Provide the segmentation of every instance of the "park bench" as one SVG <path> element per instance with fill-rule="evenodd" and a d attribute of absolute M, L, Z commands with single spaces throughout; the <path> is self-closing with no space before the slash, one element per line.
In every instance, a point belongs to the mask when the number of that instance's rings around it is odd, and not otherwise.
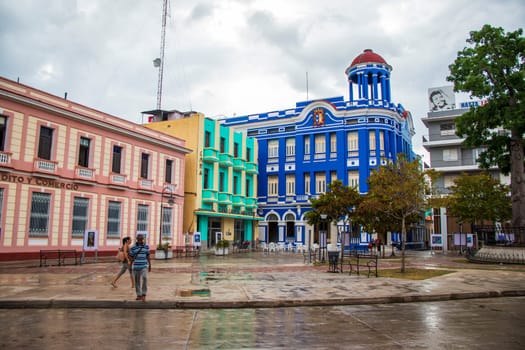
<path fill-rule="evenodd" d="M 378 255 L 374 252 L 370 252 L 355 250 L 345 251 L 341 259 L 340 266 L 341 272 L 345 271 L 344 270 L 344 266 L 347 265 L 349 269 L 350 276 L 355 269 L 357 275 L 360 275 L 360 271 L 364 268 L 368 271 L 368 278 L 372 274 L 378 277 Z"/>
<path fill-rule="evenodd" d="M 302 251 L 304 262 L 304 263 L 308 263 L 310 262 L 315 263 L 317 258 L 318 254 L 316 249 L 307 249 L 307 248 Z"/>
<path fill-rule="evenodd" d="M 63 250 L 57 249 L 59 250 L 40 250 L 40 267 L 44 266 L 48 266 L 48 260 L 57 259 L 58 266 L 62 266 L 66 265 L 66 259 L 74 259 L 74 264 L 77 265 L 78 261 L 77 250 Z"/>

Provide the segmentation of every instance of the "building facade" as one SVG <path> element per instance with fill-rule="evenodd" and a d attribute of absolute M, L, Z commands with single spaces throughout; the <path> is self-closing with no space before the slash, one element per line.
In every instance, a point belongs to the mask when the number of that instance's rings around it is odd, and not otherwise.
<path fill-rule="evenodd" d="M 236 132 L 231 128 L 220 124 L 217 120 L 206 118 L 203 114 L 195 112 L 182 112 L 175 111 L 150 111 L 144 113 L 152 116 L 146 127 L 185 139 L 187 147 L 194 151 L 186 155 L 184 196 L 185 198 L 183 226 L 189 244 L 194 244 L 196 235 L 203 251 L 214 247 L 219 238 L 236 243 L 247 241 L 255 243 L 257 222 L 260 218 L 257 214 L 257 184 L 258 178 L 257 149 L 257 139 L 248 136 L 244 133 Z"/>
<path fill-rule="evenodd" d="M 470 107 L 480 105 L 482 101 L 461 102 L 457 106 L 452 86 L 442 87 L 429 89 L 429 112 L 422 120 L 428 130 L 428 137 L 423 136 L 423 146 L 430 154 L 430 167 L 440 173 L 439 178 L 434 181 L 433 185 L 438 192 L 445 195 L 449 193 L 448 188 L 453 185 L 455 179 L 465 173 L 472 174 L 481 172 L 478 161 L 479 156 L 485 148 L 470 148 L 463 146 L 464 139 L 456 136 L 455 120 L 470 109 Z M 471 224 L 466 224 L 461 227 L 454 217 L 448 216 L 445 208 L 433 208 L 434 234 L 442 234 L 443 250 L 454 249 L 453 233 L 461 233 L 472 232 Z M 482 170 L 505 184 L 510 184 L 510 178 L 501 173 L 499 169 L 495 167 L 488 170 Z M 438 101 L 446 101 L 439 104 L 434 102 L 436 94 L 443 96 Z"/>
<path fill-rule="evenodd" d="M 296 103 L 295 108 L 228 118 L 220 122 L 258 139 L 259 184 L 258 189 L 259 213 L 264 219 L 259 226 L 259 240 L 266 242 L 292 242 L 305 244 L 319 240 L 318 232 L 306 223 L 304 216 L 311 208 L 310 198 L 316 198 L 327 190 L 328 184 L 335 180 L 341 180 L 345 186 L 356 186 L 363 195 L 368 191 L 367 179 L 373 170 L 390 162 L 395 162 L 399 153 L 404 153 L 409 160 L 414 159 L 411 140 L 414 133 L 412 115 L 399 104 L 394 104 L 391 99 L 390 74 L 392 69 L 382 57 L 371 50 L 366 50 L 355 58 L 345 72 L 349 86 L 349 100 L 345 101 L 343 97 L 337 97 Z M 340 225 L 330 228 L 328 237 L 333 244 L 338 238 L 337 232 L 349 229 Z M 372 239 L 370 235 L 362 232 L 361 243 L 365 243 Z"/>
<path fill-rule="evenodd" d="M 4 78 L 0 78 L 0 259 L 36 257 L 41 249 L 72 249 L 90 254 L 114 254 L 124 236 L 134 237 L 137 232 L 145 233 L 153 250 L 160 241 L 175 244 L 182 241 L 182 221 L 184 190 L 184 157 L 190 151 L 183 140 L 144 127 Z M 163 207 L 163 190 L 166 186 L 173 190 L 173 206 Z"/>

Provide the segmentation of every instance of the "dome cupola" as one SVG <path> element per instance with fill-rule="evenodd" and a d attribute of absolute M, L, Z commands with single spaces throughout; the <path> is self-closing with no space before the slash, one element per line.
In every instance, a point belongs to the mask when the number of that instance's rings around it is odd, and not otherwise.
<path fill-rule="evenodd" d="M 349 100 L 357 105 L 389 106 L 391 102 L 390 89 L 390 74 L 392 67 L 387 63 L 383 57 L 376 53 L 371 49 L 366 49 L 360 54 L 354 58 L 350 65 L 345 71 L 349 84 Z"/>

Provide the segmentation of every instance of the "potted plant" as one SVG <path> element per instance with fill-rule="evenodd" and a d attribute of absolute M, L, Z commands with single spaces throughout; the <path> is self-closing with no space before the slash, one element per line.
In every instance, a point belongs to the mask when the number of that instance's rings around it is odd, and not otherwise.
<path fill-rule="evenodd" d="M 164 243 L 157 245 L 157 248 L 155 252 L 155 259 L 165 259 L 172 258 L 173 256 L 173 252 L 171 249 L 171 245 L 169 241 L 164 241 Z"/>
<path fill-rule="evenodd" d="M 228 249 L 230 245 L 230 241 L 228 240 L 220 240 L 216 243 L 215 250 L 215 255 L 227 255 L 228 253 Z"/>

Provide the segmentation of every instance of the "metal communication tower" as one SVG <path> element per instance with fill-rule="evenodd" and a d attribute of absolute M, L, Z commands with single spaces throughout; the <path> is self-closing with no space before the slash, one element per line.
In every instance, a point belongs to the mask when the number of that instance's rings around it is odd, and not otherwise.
<path fill-rule="evenodd" d="M 160 110 L 161 108 L 162 93 L 163 73 L 164 60 L 165 42 L 166 23 L 167 11 L 167 4 L 168 0 L 163 0 L 162 19 L 161 39 L 160 54 L 160 59 L 154 61 L 156 67 L 158 63 L 159 70 L 158 75 L 157 101 L 157 109 Z"/>

